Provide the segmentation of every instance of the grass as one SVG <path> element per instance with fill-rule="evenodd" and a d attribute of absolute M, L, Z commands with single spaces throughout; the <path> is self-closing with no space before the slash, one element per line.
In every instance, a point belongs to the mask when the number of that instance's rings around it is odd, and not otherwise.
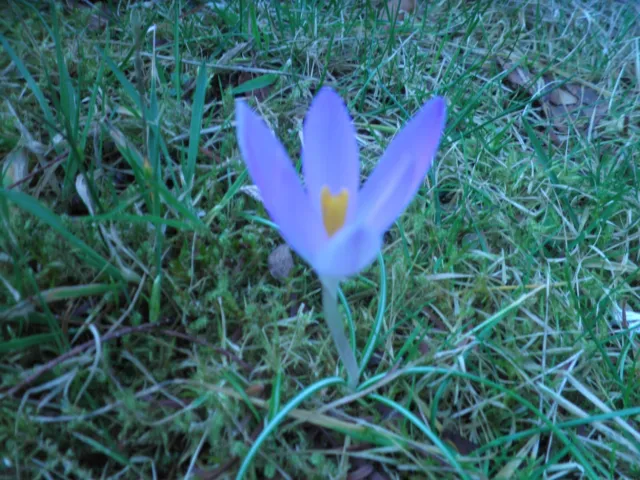
<path fill-rule="evenodd" d="M 142 2 L 119 6 L 11 3 L 2 17 L 0 144 L 3 177 L 0 192 L 0 473 L 11 478 L 593 478 L 637 478 L 640 474 L 640 408 L 635 320 L 640 309 L 639 250 L 640 32 L 633 2 L 428 2 L 400 20 L 381 2 L 295 2 L 161 2 L 155 9 Z M 362 372 L 360 388 L 351 392 L 322 317 L 320 281 L 299 258 L 284 282 L 270 275 L 267 258 L 282 241 L 252 191 L 234 137 L 233 97 L 246 95 L 292 152 L 298 151 L 301 122 L 314 93 L 323 84 L 333 85 L 346 100 L 356 123 L 365 179 L 397 130 L 434 94 L 445 95 L 449 108 L 448 128 L 433 169 L 416 199 L 388 234 L 378 263 L 342 285 L 342 298 Z M 507 75 L 525 67 L 537 82 L 548 74 L 560 83 L 593 89 L 606 114 L 549 116 L 542 91 L 516 87 Z"/>

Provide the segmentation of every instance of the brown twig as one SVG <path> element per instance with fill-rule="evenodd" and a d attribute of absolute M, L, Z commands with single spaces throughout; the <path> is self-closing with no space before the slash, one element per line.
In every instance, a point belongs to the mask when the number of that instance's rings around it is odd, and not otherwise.
<path fill-rule="evenodd" d="M 132 334 L 145 333 L 162 328 L 159 332 L 165 335 L 185 339 L 208 347 L 238 363 L 244 369 L 251 370 L 250 366 L 235 355 L 222 348 L 213 346 L 202 340 L 183 333 L 163 328 L 166 323 L 148 323 L 138 326 L 126 327 L 107 334 L 101 337 L 100 341 L 104 342 L 120 338 L 126 335 Z M 13 396 L 24 388 L 31 384 L 46 372 L 51 370 L 63 362 L 81 353 L 95 345 L 95 341 L 91 340 L 79 345 L 46 363 L 24 380 L 7 391 L 7 396 Z"/>

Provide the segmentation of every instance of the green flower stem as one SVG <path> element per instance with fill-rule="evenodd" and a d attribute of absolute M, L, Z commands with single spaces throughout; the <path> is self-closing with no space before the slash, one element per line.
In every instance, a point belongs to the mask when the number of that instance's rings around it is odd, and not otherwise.
<path fill-rule="evenodd" d="M 330 279 L 322 279 L 323 287 L 323 307 L 324 315 L 338 352 L 347 372 L 348 382 L 349 388 L 354 389 L 357 387 L 359 376 L 359 368 L 353 351 L 348 342 L 338 308 L 338 303 L 337 290 L 338 282 Z"/>

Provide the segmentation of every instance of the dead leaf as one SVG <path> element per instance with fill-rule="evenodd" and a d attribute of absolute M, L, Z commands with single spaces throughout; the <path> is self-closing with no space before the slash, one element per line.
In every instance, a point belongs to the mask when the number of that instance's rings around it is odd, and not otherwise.
<path fill-rule="evenodd" d="M 528 72 L 524 68 L 520 67 L 514 67 L 516 68 L 507 75 L 507 80 L 512 84 L 517 87 L 526 88 L 531 82 L 531 78 Z M 505 64 L 504 68 L 508 70 L 509 69 L 513 68 L 513 65 Z"/>
<path fill-rule="evenodd" d="M 109 19 L 104 16 L 100 14 L 91 14 L 88 21 L 87 28 L 93 31 L 101 31 L 105 29 L 109 23 Z"/>
<path fill-rule="evenodd" d="M 252 384 L 248 386 L 245 388 L 245 392 L 247 395 L 254 396 L 254 397 L 260 395 L 265 389 L 265 385 L 261 383 L 255 383 L 257 384 Z"/>
<path fill-rule="evenodd" d="M 386 474 L 379 472 L 375 472 L 370 476 L 369 480 L 389 480 L 389 478 Z"/>
<path fill-rule="evenodd" d="M 440 317 L 429 308 L 423 308 L 423 313 L 429 320 L 431 325 L 437 330 L 444 332 L 450 331 L 446 324 L 442 321 Z"/>
<path fill-rule="evenodd" d="M 614 302 L 611 309 L 613 320 L 611 325 L 628 331 L 630 337 L 632 338 L 634 334 L 640 329 L 640 312 L 635 311 L 624 302 L 622 303 L 622 307 Z"/>
<path fill-rule="evenodd" d="M 584 134 L 590 126 L 597 126 L 605 117 L 607 110 L 606 103 L 602 101 L 601 96 L 595 89 L 577 82 L 567 82 L 563 83 L 562 79 L 555 78 L 550 75 L 542 75 L 534 81 L 536 75 L 518 63 L 498 59 L 497 64 L 505 71 L 513 70 L 505 77 L 505 81 L 513 88 L 524 91 L 533 97 L 537 97 L 549 124 L 551 138 L 554 143 L 560 144 L 567 140 L 570 131 L 573 127 Z M 541 92 L 549 91 L 546 95 L 540 96 Z"/>
<path fill-rule="evenodd" d="M 395 19 L 402 22 L 405 18 L 406 14 L 410 14 L 414 12 L 417 4 L 416 0 L 388 0 L 386 6 L 380 13 L 380 18 L 385 21 L 392 21 Z"/>
<path fill-rule="evenodd" d="M 568 91 L 562 88 L 557 88 L 550 93 L 547 100 L 556 105 L 573 105 L 578 102 L 578 98 L 572 94 Z"/>
<path fill-rule="evenodd" d="M 91 215 L 91 216 L 95 216 L 95 211 L 94 207 L 89 191 L 88 185 L 84 174 L 79 174 L 76 178 L 75 184 L 76 190 L 82 201 Z"/>
<path fill-rule="evenodd" d="M 83 10 L 90 11 L 87 22 L 87 28 L 90 30 L 103 30 L 109 24 L 110 20 L 114 20 L 116 18 L 114 12 L 112 12 L 108 5 L 104 4 L 101 2 L 91 2 L 79 0 L 69 1 L 67 6 L 72 10 Z"/>
<path fill-rule="evenodd" d="M 364 480 L 369 478 L 374 471 L 374 466 L 370 463 L 365 463 L 355 470 L 349 473 L 346 480 Z"/>
<path fill-rule="evenodd" d="M 507 61 L 497 57 L 497 64 L 504 71 L 509 71 L 505 79 L 510 86 L 515 89 L 521 89 L 532 95 L 534 95 L 538 90 L 544 86 L 544 80 L 538 78 L 538 81 L 534 81 L 534 75 L 525 67 L 516 62 Z"/>
<path fill-rule="evenodd" d="M 284 280 L 288 277 L 290 272 L 293 267 L 293 260 L 290 249 L 286 244 L 282 244 L 272 251 L 268 258 L 268 264 L 269 270 L 273 277 L 279 280 Z"/>
<path fill-rule="evenodd" d="M 466 456 L 471 454 L 480 447 L 462 436 L 458 432 L 451 430 L 445 430 L 441 433 L 442 439 L 454 446 L 458 453 Z"/>
<path fill-rule="evenodd" d="M 18 148 L 7 155 L 3 161 L 0 169 L 1 173 L 2 183 L 6 188 L 17 183 L 16 188 L 20 190 L 22 181 L 28 175 L 28 156 L 25 148 Z"/>
<path fill-rule="evenodd" d="M 551 101 L 542 104 L 547 117 L 552 123 L 556 133 L 559 137 L 561 141 L 565 141 L 568 137 L 570 129 L 573 125 L 579 131 L 583 133 L 587 130 L 593 120 L 593 125 L 597 126 L 605 117 L 607 110 L 607 106 L 605 102 L 601 101 L 600 96 L 592 89 L 588 87 L 572 84 L 568 84 L 563 88 L 558 90 L 562 91 L 562 95 L 554 97 L 557 102 Z M 576 99 L 572 104 L 566 101 L 571 98 Z"/>

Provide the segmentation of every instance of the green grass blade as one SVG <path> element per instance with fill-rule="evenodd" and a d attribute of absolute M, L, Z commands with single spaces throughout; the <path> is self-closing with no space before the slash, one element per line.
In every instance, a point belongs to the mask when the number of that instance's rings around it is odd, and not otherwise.
<path fill-rule="evenodd" d="M 124 466 L 131 466 L 130 460 L 126 458 L 123 454 L 115 450 L 104 445 L 92 438 L 78 432 L 71 432 L 74 437 L 86 444 L 90 446 L 91 448 Z"/>
<path fill-rule="evenodd" d="M 31 214 L 45 223 L 53 229 L 72 245 L 77 248 L 84 258 L 94 267 L 104 271 L 113 278 L 119 281 L 124 280 L 120 271 L 88 245 L 71 233 L 54 213 L 34 198 L 22 192 L 4 189 L 0 189 L 0 196 L 13 203 L 23 210 Z"/>
<path fill-rule="evenodd" d="M 95 79 L 88 105 L 86 123 L 80 138 L 80 143 L 79 150 L 84 152 L 89 134 L 93 125 L 93 119 L 96 108 L 97 97 L 102 81 L 104 70 L 104 63 L 101 63 L 98 69 L 98 72 Z"/>
<path fill-rule="evenodd" d="M 186 183 L 186 190 L 190 190 L 193 185 L 196 164 L 200 140 L 200 133 L 203 121 L 205 95 L 208 82 L 207 79 L 207 71 L 205 62 L 203 61 L 198 70 L 195 92 L 192 103 L 192 112 L 189 133 L 189 144 L 188 148 L 187 161 L 183 171 Z"/>
<path fill-rule="evenodd" d="M 237 193 L 240 189 L 248 176 L 248 171 L 245 169 L 238 177 L 234 182 L 229 188 L 223 197 L 207 215 L 204 221 L 204 223 L 208 228 L 215 218 L 229 202 Z"/>
<path fill-rule="evenodd" d="M 276 375 L 273 382 L 272 389 L 271 397 L 269 403 L 269 410 L 267 418 L 269 422 L 273 420 L 280 408 L 281 399 L 282 381 L 282 369 L 278 368 Z"/>
<path fill-rule="evenodd" d="M 75 118 L 77 109 L 75 92 L 66 63 L 62 48 L 62 42 L 59 33 L 59 19 L 57 13 L 57 5 L 52 10 L 54 14 L 53 19 L 53 38 L 55 47 L 56 63 L 58 69 L 60 104 L 62 114 L 69 126 L 68 132 L 69 136 L 73 138 L 75 133 L 72 127 L 72 122 Z"/>
<path fill-rule="evenodd" d="M 470 479 L 470 478 L 458 461 L 454 454 L 430 428 L 411 412 L 401 405 L 394 401 L 377 394 L 371 394 L 369 397 L 395 410 L 416 426 L 420 431 L 426 435 L 435 446 L 439 448 L 452 467 L 458 472 L 459 478 L 466 479 Z"/>
<path fill-rule="evenodd" d="M 247 407 L 252 413 L 257 421 L 261 421 L 260 415 L 258 411 L 251 401 L 249 396 L 246 392 L 243 386 L 237 378 L 235 372 L 223 372 L 222 374 L 231 386 L 238 394 L 242 399 Z"/>
<path fill-rule="evenodd" d="M 416 376 L 432 374 L 438 374 L 447 377 L 457 377 L 466 379 L 486 386 L 492 388 L 516 401 L 533 414 L 546 425 L 581 463 L 588 477 L 593 480 L 600 478 L 595 472 L 592 462 L 598 464 L 598 469 L 603 471 L 603 468 L 595 458 L 589 458 L 584 454 L 580 445 L 573 443 L 564 431 L 560 430 L 545 414 L 529 401 L 517 393 L 501 385 L 486 378 L 457 370 L 438 367 L 417 366 L 419 367 L 409 367 L 397 373 L 396 376 Z M 373 386 L 387 375 L 386 372 L 377 375 L 360 384 L 357 390 L 362 391 Z"/>
<path fill-rule="evenodd" d="M 378 258 L 380 266 L 380 287 L 378 305 L 373 329 L 367 341 L 362 358 L 360 366 L 360 374 L 362 375 L 369 362 L 377 344 L 386 309 L 386 298 L 387 294 L 386 281 L 386 270 L 383 255 L 379 253 Z"/>
<path fill-rule="evenodd" d="M 337 292 L 338 298 L 344 309 L 349 333 L 351 348 L 357 356 L 356 347 L 356 335 L 355 326 L 352 313 L 345 295 L 341 288 L 338 286 Z M 278 227 L 274 224 L 273 224 L 277 231 Z"/>
<path fill-rule="evenodd" d="M 87 284 L 85 285 L 62 286 L 40 291 L 37 298 L 47 304 L 63 300 L 68 300 L 85 297 L 105 295 L 111 292 L 116 292 L 122 287 L 117 284 Z M 0 310 L 0 319 L 9 320 L 22 317 L 32 311 L 34 306 L 33 299 L 29 299 L 23 300 L 12 306 L 4 310 Z"/>
<path fill-rule="evenodd" d="M 258 89 L 270 87 L 278 80 L 279 75 L 275 74 L 265 74 L 246 81 L 235 87 L 231 91 L 232 95 L 239 95 L 253 91 Z"/>
<path fill-rule="evenodd" d="M 20 73 L 26 81 L 29 88 L 34 95 L 43 113 L 45 119 L 45 123 L 49 128 L 51 137 L 55 136 L 55 132 L 51 132 L 51 126 L 55 124 L 55 120 L 47 100 L 46 100 L 42 91 L 35 80 L 22 61 L 17 55 L 2 33 L 0 33 L 0 42 Z"/>
<path fill-rule="evenodd" d="M 580 426 L 587 426 L 597 422 L 603 422 L 619 418 L 632 418 L 640 415 L 640 407 L 633 407 L 616 411 L 590 415 L 589 417 L 569 420 L 556 423 L 554 426 L 559 429 L 568 429 Z M 500 447 L 506 444 L 519 441 L 519 440 L 532 437 L 536 435 L 549 433 L 552 429 L 549 425 L 541 425 L 534 428 L 523 430 L 501 437 L 495 439 L 479 447 L 475 454 L 481 455 L 493 448 Z"/>
<path fill-rule="evenodd" d="M 565 193 L 559 190 L 560 183 L 552 168 L 551 162 L 544 150 L 544 149 L 537 135 L 529 123 L 525 118 L 522 118 L 523 125 L 535 151 L 538 162 L 544 169 L 549 177 L 557 194 L 575 229 L 578 231 L 580 226 L 578 219 L 571 205 L 567 199 Z"/>
<path fill-rule="evenodd" d="M 149 321 L 152 323 L 158 322 L 160 315 L 161 292 L 162 276 L 161 274 L 158 274 L 153 281 L 152 290 L 150 301 Z"/>
<path fill-rule="evenodd" d="M 75 218 L 79 222 L 92 224 L 96 222 L 105 222 L 105 221 L 117 223 L 138 223 L 143 224 L 150 223 L 155 226 L 169 226 L 184 231 L 190 231 L 194 228 L 193 224 L 182 221 L 169 218 L 160 217 L 153 215 L 136 215 L 123 213 L 123 211 L 128 205 L 124 203 L 114 210 L 104 214 L 100 215 L 81 217 Z"/>
<path fill-rule="evenodd" d="M 278 426 L 285 419 L 289 412 L 297 407 L 301 403 L 312 396 L 317 392 L 325 388 L 336 385 L 343 384 L 344 380 L 338 377 L 331 377 L 317 382 L 306 388 L 286 404 L 282 408 L 271 421 L 267 423 L 260 434 L 253 443 L 247 454 L 243 460 L 236 476 L 236 480 L 243 480 L 253 459 L 264 442 L 267 438 Z"/>
<path fill-rule="evenodd" d="M 173 41 L 173 52 L 175 64 L 175 68 L 171 76 L 175 92 L 175 96 L 176 102 L 180 102 L 182 95 L 182 86 L 181 84 L 182 80 L 181 75 L 182 71 L 181 64 L 181 55 L 180 32 L 181 21 L 180 17 L 181 7 L 179 0 L 174 4 L 173 33 L 174 36 Z"/>
<path fill-rule="evenodd" d="M 192 227 L 204 234 L 209 234 L 210 232 L 206 225 L 203 222 L 192 210 L 188 208 L 174 196 L 172 192 L 162 183 L 158 185 L 158 190 L 163 199 L 167 202 L 167 204 L 185 218 L 191 221 Z"/>
<path fill-rule="evenodd" d="M 58 338 L 58 334 L 46 333 L 42 334 L 38 334 L 25 337 L 16 338 L 5 342 L 0 342 L 0 354 L 13 353 L 30 348 L 37 345 L 44 345 L 54 341 Z M 0 312 L 0 318 L 2 315 Z"/>
<path fill-rule="evenodd" d="M 122 71 L 108 55 L 103 50 L 96 46 L 97 51 L 101 54 L 103 60 L 122 86 L 127 95 L 135 104 L 138 109 L 136 113 L 139 117 L 142 113 L 143 105 L 142 100 L 135 85 L 130 81 Z"/>

